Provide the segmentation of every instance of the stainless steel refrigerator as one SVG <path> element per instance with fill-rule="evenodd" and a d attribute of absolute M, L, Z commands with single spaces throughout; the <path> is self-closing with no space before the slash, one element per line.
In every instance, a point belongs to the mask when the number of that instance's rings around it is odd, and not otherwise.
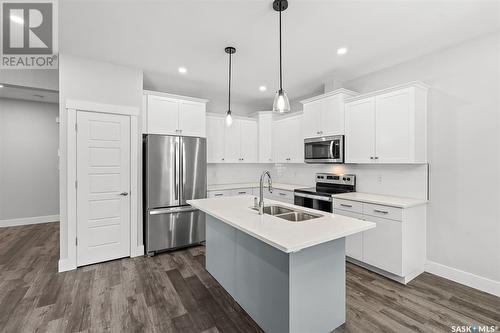
<path fill-rule="evenodd" d="M 145 229 L 144 238 L 147 255 L 153 255 L 159 251 L 172 249 L 200 243 L 205 240 L 205 214 L 187 204 L 186 200 L 206 198 L 206 139 L 193 137 L 158 135 L 149 134 L 144 136 L 144 197 Z"/>

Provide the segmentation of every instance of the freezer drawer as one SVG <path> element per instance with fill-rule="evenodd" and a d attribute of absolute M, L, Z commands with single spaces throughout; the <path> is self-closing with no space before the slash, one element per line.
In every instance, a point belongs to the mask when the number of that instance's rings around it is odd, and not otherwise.
<path fill-rule="evenodd" d="M 205 240 L 205 213 L 202 212 L 189 206 L 159 209 L 153 209 L 148 212 L 146 227 L 146 253 L 151 254 L 157 251 L 172 249 L 198 243 Z"/>

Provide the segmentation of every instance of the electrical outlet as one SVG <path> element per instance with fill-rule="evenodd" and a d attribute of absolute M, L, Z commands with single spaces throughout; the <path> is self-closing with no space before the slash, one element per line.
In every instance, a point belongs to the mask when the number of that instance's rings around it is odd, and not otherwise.
<path fill-rule="evenodd" d="M 382 183 L 383 179 L 384 178 L 380 175 L 378 176 L 377 177 L 377 181 L 378 183 Z"/>

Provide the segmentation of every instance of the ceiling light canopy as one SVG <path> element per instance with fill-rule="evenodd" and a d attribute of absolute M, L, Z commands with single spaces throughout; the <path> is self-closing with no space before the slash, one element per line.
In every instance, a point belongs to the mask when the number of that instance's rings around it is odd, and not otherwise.
<path fill-rule="evenodd" d="M 282 68 L 282 36 L 281 31 L 282 21 L 281 17 L 282 12 L 288 8 L 288 0 L 274 0 L 273 5 L 273 9 L 279 12 L 279 72 L 279 80 L 280 82 L 279 89 L 276 93 L 273 104 L 273 111 L 281 113 L 291 112 L 289 100 L 286 93 L 283 89 Z"/>
<path fill-rule="evenodd" d="M 233 47 L 225 47 L 225 52 L 229 54 L 229 63 L 228 84 L 228 109 L 226 112 L 226 117 L 225 121 L 227 126 L 231 126 L 232 122 L 231 100 L 231 77 L 232 71 L 231 73 L 232 66 L 231 57 L 236 51 L 237 50 Z"/>

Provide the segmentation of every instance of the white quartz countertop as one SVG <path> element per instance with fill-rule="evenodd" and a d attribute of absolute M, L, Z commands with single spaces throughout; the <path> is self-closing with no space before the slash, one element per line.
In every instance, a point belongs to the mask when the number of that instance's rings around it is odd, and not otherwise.
<path fill-rule="evenodd" d="M 259 182 L 253 183 L 238 183 L 220 184 L 216 184 L 208 185 L 207 188 L 208 191 L 226 190 L 246 188 L 254 188 L 259 187 Z M 312 186 L 302 185 L 293 184 L 277 183 L 273 183 L 273 188 L 291 191 L 293 191 L 297 188 L 306 188 Z M 267 181 L 266 179 L 265 184 L 267 188 Z"/>
<path fill-rule="evenodd" d="M 335 198 L 363 202 L 383 205 L 401 208 L 408 208 L 425 204 L 427 203 L 427 200 L 418 199 L 402 197 L 390 196 L 368 193 L 354 192 L 347 193 L 337 194 L 333 196 Z"/>
<path fill-rule="evenodd" d="M 241 231 L 246 233 L 286 253 L 290 253 L 367 230 L 375 227 L 374 223 L 339 215 L 323 212 L 289 204 L 267 199 L 265 201 L 265 205 L 278 205 L 312 213 L 322 215 L 322 217 L 301 222 L 292 222 L 267 214 L 259 215 L 257 211 L 252 209 L 254 196 L 243 196 L 216 198 L 210 199 L 188 200 L 187 203 Z"/>

